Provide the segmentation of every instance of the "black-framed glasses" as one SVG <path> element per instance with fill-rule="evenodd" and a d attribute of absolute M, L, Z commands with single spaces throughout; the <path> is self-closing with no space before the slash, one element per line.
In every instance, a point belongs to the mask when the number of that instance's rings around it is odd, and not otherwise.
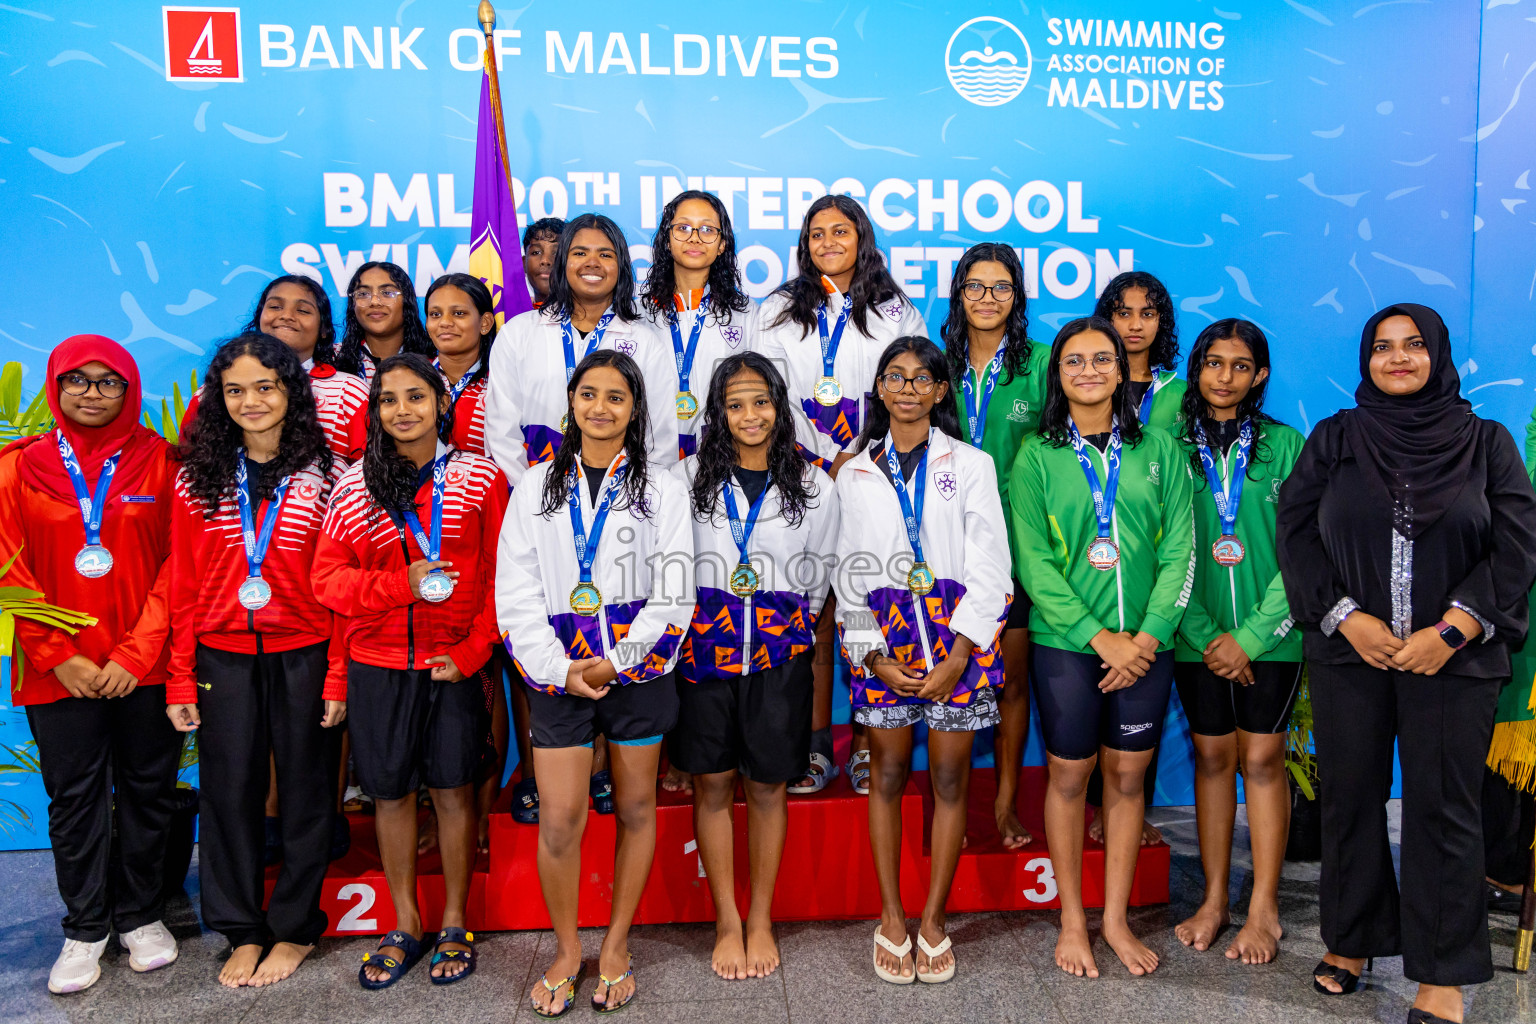
<path fill-rule="evenodd" d="M 1012 284 L 1007 282 L 999 282 L 988 286 L 979 281 L 966 281 L 962 287 L 962 292 L 965 297 L 973 301 L 978 301 L 990 291 L 993 298 L 998 301 L 1005 301 L 1011 297 L 1014 291 Z"/>
<path fill-rule="evenodd" d="M 898 372 L 893 371 L 881 375 L 879 380 L 887 392 L 894 393 L 902 391 L 908 383 L 912 385 L 914 392 L 919 395 L 926 395 L 932 393 L 938 382 L 927 373 L 921 373 L 914 377 L 908 377 Z"/>
<path fill-rule="evenodd" d="M 1075 377 L 1079 376 L 1089 368 L 1090 360 L 1078 354 L 1071 354 L 1060 360 L 1060 365 L 1068 376 Z M 1091 366 L 1094 371 L 1101 374 L 1108 374 L 1116 368 L 1118 362 L 1114 354 L 1106 352 L 1098 352 L 1091 357 Z"/>
<path fill-rule="evenodd" d="M 390 302 L 400 298 L 403 293 L 397 288 L 387 286 L 376 290 L 365 287 L 355 290 L 352 294 L 353 301 L 360 304 L 370 303 L 375 298 L 385 302 Z"/>
<path fill-rule="evenodd" d="M 672 225 L 671 236 L 678 241 L 685 241 L 696 234 L 700 241 L 706 244 L 712 243 L 720 237 L 722 233 L 720 228 L 710 224 L 705 224 L 696 226 L 680 223 Z"/>
<path fill-rule="evenodd" d="M 91 378 L 79 373 L 66 373 L 56 378 L 63 393 L 75 397 L 86 396 L 94 386 L 100 396 L 107 399 L 114 399 L 124 396 L 129 385 L 127 381 L 113 377 Z"/>

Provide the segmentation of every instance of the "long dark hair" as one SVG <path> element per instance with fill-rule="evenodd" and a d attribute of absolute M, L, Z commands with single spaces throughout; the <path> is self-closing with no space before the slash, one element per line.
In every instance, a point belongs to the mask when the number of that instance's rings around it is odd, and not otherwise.
<path fill-rule="evenodd" d="M 800 231 L 796 254 L 798 274 L 775 290 L 786 299 L 785 309 L 767 326 L 774 327 L 793 322 L 802 326 L 802 338 L 817 328 L 816 311 L 826 299 L 821 272 L 815 265 L 810 248 L 811 222 L 818 213 L 834 207 L 852 222 L 858 235 L 855 269 L 848 294 L 852 299 L 851 319 L 859 331 L 866 334 L 869 309 L 902 293 L 887 270 L 876 242 L 874 228 L 863 208 L 852 198 L 840 194 L 822 196 L 814 201 L 806 212 Z"/>
<path fill-rule="evenodd" d="M 969 327 L 963 302 L 963 286 L 971 270 L 977 263 L 991 261 L 1003 265 L 1008 272 L 1014 295 L 1013 307 L 1006 321 L 1003 348 L 1003 375 L 999 383 L 1006 384 L 1026 372 L 1033 344 L 1028 335 L 1027 303 L 1022 268 L 1015 250 L 1006 244 L 986 242 L 974 245 L 961 256 L 953 275 L 947 316 L 939 331 L 949 362 L 950 387 L 957 389 L 965 375 L 969 359 Z"/>
<path fill-rule="evenodd" d="M 692 490 L 693 514 L 699 522 L 708 522 L 721 498 L 722 486 L 738 462 L 735 440 L 729 428 L 726 407 L 726 393 L 730 378 L 742 371 L 756 372 L 765 381 L 775 412 L 775 425 L 769 442 L 768 461 L 769 472 L 780 492 L 780 514 L 791 525 L 798 524 L 811 501 L 804 477 L 805 463 L 797 447 L 795 423 L 798 412 L 789 397 L 786 383 L 772 361 L 759 353 L 749 351 L 728 356 L 715 368 L 706 399 L 696 455 L 697 468 Z"/>
<path fill-rule="evenodd" d="M 428 289 L 423 301 L 423 309 L 428 308 L 433 294 L 442 287 L 449 286 L 456 288 L 468 295 L 480 316 L 496 312 L 490 291 L 481 279 L 465 273 L 450 273 L 435 279 Z M 492 330 L 480 335 L 479 367 L 475 370 L 467 386 L 487 377 L 489 365 L 489 357 L 497 332 L 493 324 Z"/>
<path fill-rule="evenodd" d="M 1196 424 L 1200 424 L 1207 436 L 1215 431 L 1214 421 L 1209 415 L 1209 407 L 1201 392 L 1199 383 L 1204 361 L 1211 347 L 1216 341 L 1230 338 L 1246 345 L 1252 354 L 1256 375 L 1259 370 L 1271 370 L 1268 339 L 1260 327 L 1245 319 L 1230 318 L 1215 321 L 1200 332 L 1188 357 L 1186 373 L 1187 387 L 1182 398 L 1180 439 L 1190 445 L 1197 488 L 1206 482 L 1196 443 Z M 1251 419 L 1257 427 L 1263 424 L 1281 422 L 1261 411 L 1272 370 L 1264 380 L 1256 383 L 1239 403 L 1236 412 L 1237 420 Z M 1270 461 L 1269 445 L 1260 437 L 1255 437 L 1249 471 L 1251 475 L 1254 466 Z"/>
<path fill-rule="evenodd" d="M 550 293 L 540 311 L 542 315 L 557 321 L 570 317 L 574 313 L 575 300 L 567 276 L 569 252 L 578 231 L 595 228 L 604 234 L 615 251 L 617 270 L 617 279 L 610 305 L 619 321 L 632 322 L 640 317 L 635 304 L 635 289 L 634 272 L 627 243 L 621 230 L 614 221 L 604 215 L 584 213 L 567 222 L 559 240 L 550 278 Z M 629 472 L 631 480 L 636 470 L 632 468 Z"/>
<path fill-rule="evenodd" d="M 587 371 L 600 367 L 611 367 L 623 377 L 633 397 L 632 415 L 624 436 L 627 471 L 620 498 L 612 508 L 634 508 L 642 518 L 650 518 L 651 510 L 646 495 L 649 477 L 646 439 L 649 419 L 643 376 L 638 366 L 630 356 L 616 350 L 600 349 L 589 354 L 577 363 L 567 387 L 568 411 L 572 405 L 574 394 Z M 574 415 L 571 416 L 544 483 L 541 513 L 545 518 L 564 511 L 569 494 L 567 478 L 578 462 L 582 436 Z"/>
<path fill-rule="evenodd" d="M 335 362 L 336 368 L 345 372 L 361 375 L 365 334 L 356 314 L 352 296 L 358 287 L 363 274 L 373 269 L 383 269 L 401 292 L 404 332 L 401 352 L 420 354 L 430 358 L 436 353 L 423 324 L 414 287 L 409 274 L 401 267 L 391 262 L 372 261 L 362 264 L 351 278 L 347 288 L 344 318 L 344 332 L 339 354 Z"/>
<path fill-rule="evenodd" d="M 870 392 L 878 397 L 868 405 L 869 411 L 862 430 L 851 450 L 856 453 L 864 450 L 874 443 L 883 441 L 890 428 L 890 413 L 883 400 L 878 399 L 879 377 L 885 373 L 890 363 L 902 354 L 913 353 L 936 382 L 948 383 L 948 364 L 944 353 L 928 338 L 916 335 L 906 335 L 893 340 L 879 356 L 875 379 L 870 382 Z M 930 425 L 957 439 L 963 439 L 953 394 L 948 394 L 935 403 L 930 412 Z"/>
<path fill-rule="evenodd" d="M 708 203 L 721 223 L 721 249 L 709 269 L 708 288 L 711 309 L 720 323 L 729 324 L 733 312 L 745 312 L 750 305 L 750 300 L 741 288 L 734 231 L 724 204 L 712 193 L 689 189 L 674 197 L 664 208 L 653 241 L 652 263 L 641 298 L 642 305 L 651 313 L 665 316 L 673 312 L 676 288 L 674 259 L 670 249 L 671 232 L 678 208 L 686 201 L 696 200 Z"/>
<path fill-rule="evenodd" d="M 250 356 L 275 373 L 288 402 L 275 458 L 265 465 L 252 500 L 259 502 L 272 499 L 279 481 L 316 463 L 321 477 L 328 477 L 333 458 L 318 418 L 309 376 L 295 353 L 276 337 L 251 331 L 222 343 L 206 369 L 201 393 L 205 398 L 179 452 L 188 492 L 204 504 L 204 518 L 212 518 L 235 485 L 237 463 L 243 443 L 243 430 L 230 416 L 223 397 L 223 375 L 239 357 Z"/>
<path fill-rule="evenodd" d="M 308 289 L 316 306 L 319 323 L 318 340 L 312 357 L 315 365 L 333 366 L 336 360 L 335 341 L 336 333 L 331 302 L 324 288 L 312 279 L 301 275 L 282 275 L 267 284 L 260 294 L 247 324 L 241 328 L 240 334 L 252 334 L 261 333 L 260 322 L 262 311 L 270 294 L 275 287 L 282 284 L 300 285 Z"/>
<path fill-rule="evenodd" d="M 385 510 L 399 512 L 416 509 L 418 467 L 398 452 L 396 440 L 384 428 L 379 411 L 383 378 L 387 372 L 397 369 L 407 370 L 421 379 L 433 394 L 435 407 L 438 411 L 436 428 L 438 439 L 447 444 L 451 435 L 453 410 L 451 404 L 443 411 L 447 391 L 440 374 L 425 357 L 412 353 L 402 353 L 383 359 L 371 383 L 367 413 L 367 441 L 362 461 L 364 481 L 375 504 Z"/>
<path fill-rule="evenodd" d="M 1158 313 L 1158 331 L 1148 351 L 1150 368 L 1175 369 L 1179 353 L 1176 317 L 1170 293 L 1158 278 L 1144 271 L 1129 271 L 1117 275 L 1108 284 L 1096 303 L 1094 315 L 1112 323 L 1113 313 L 1124 305 L 1123 297 L 1126 290 L 1136 287 L 1144 289 L 1148 301 Z"/>
<path fill-rule="evenodd" d="M 1143 431 L 1127 385 L 1129 378 L 1128 357 L 1123 343 L 1110 321 L 1096 315 L 1069 320 L 1059 331 L 1052 344 L 1044 405 L 1037 432 L 1054 447 L 1063 447 L 1071 443 L 1068 429 L 1069 405 L 1061 380 L 1061 352 L 1068 341 L 1084 332 L 1097 331 L 1107 336 L 1115 350 L 1120 379 L 1113 397 L 1113 411 L 1118 423 L 1122 442 L 1132 447 L 1140 443 Z"/>

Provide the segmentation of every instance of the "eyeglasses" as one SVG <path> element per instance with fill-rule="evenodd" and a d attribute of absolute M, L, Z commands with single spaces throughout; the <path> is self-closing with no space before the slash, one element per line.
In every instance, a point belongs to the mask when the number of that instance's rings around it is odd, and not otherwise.
<path fill-rule="evenodd" d="M 376 298 L 384 302 L 391 302 L 401 297 L 402 293 L 399 289 L 391 287 L 385 287 L 375 291 L 370 288 L 359 288 L 351 294 L 355 303 L 362 304 L 369 304 Z"/>
<path fill-rule="evenodd" d="M 1134 311 L 1124 306 L 1113 311 L 1113 319 L 1118 320 L 1129 320 L 1133 318 L 1154 321 L 1159 320 L 1159 313 L 1154 307 L 1147 307 Z"/>
<path fill-rule="evenodd" d="M 990 291 L 993 298 L 999 301 L 1005 301 L 1010 298 L 1014 290 L 1012 284 L 1005 282 L 998 282 L 990 287 L 978 281 L 966 281 L 962 287 L 962 292 L 965 297 L 973 301 L 978 301 Z"/>
<path fill-rule="evenodd" d="M 695 226 L 680 223 L 672 225 L 671 234 L 674 239 L 680 241 L 685 241 L 696 234 L 700 241 L 706 244 L 712 243 L 722 235 L 721 229 L 713 225 L 707 224 Z"/>
<path fill-rule="evenodd" d="M 1079 376 L 1089 368 L 1089 360 L 1080 355 L 1072 354 L 1060 360 L 1060 365 L 1068 376 L 1073 377 Z M 1094 353 L 1091 359 L 1092 370 L 1101 374 L 1107 374 L 1117 367 L 1117 359 L 1113 354 L 1105 352 Z"/>
<path fill-rule="evenodd" d="M 76 373 L 60 375 L 57 380 L 63 393 L 75 397 L 86 396 L 94 385 L 101 398 L 114 399 L 124 396 L 128 387 L 128 382 L 117 378 L 109 377 L 95 379 Z"/>
<path fill-rule="evenodd" d="M 887 392 L 895 393 L 903 390 L 908 383 L 912 385 L 914 392 L 919 395 L 927 395 L 933 391 L 937 383 L 933 377 L 925 373 L 910 378 L 898 372 L 890 372 L 880 376 L 880 380 Z"/>

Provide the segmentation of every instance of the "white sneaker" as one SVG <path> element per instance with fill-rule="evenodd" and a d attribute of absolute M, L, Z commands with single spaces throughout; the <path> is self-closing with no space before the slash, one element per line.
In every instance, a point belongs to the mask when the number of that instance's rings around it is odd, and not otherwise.
<path fill-rule="evenodd" d="M 101 974 L 99 963 L 107 942 L 105 938 L 95 942 L 88 942 L 66 939 L 61 952 L 50 971 L 48 983 L 49 991 L 56 994 L 66 994 L 84 990 L 97 983 Z"/>
<path fill-rule="evenodd" d="M 132 970 L 141 973 L 150 971 L 169 965 L 178 958 L 178 944 L 160 920 L 119 936 L 121 944 L 130 953 L 129 964 Z"/>

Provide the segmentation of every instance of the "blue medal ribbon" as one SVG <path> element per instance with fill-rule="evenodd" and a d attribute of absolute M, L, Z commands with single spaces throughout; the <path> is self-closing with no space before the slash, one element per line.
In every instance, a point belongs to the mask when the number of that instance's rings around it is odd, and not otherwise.
<path fill-rule="evenodd" d="M 970 440 L 973 445 L 981 447 L 986 427 L 986 413 L 1003 364 L 1004 353 L 1001 345 L 985 370 L 986 380 L 984 388 L 978 379 L 973 384 L 973 369 L 968 366 L 962 380 L 962 390 L 966 409 Z M 978 404 L 977 390 L 981 391 Z"/>
<path fill-rule="evenodd" d="M 915 496 L 909 496 L 908 488 L 903 478 L 899 455 L 889 433 L 885 440 L 885 458 L 901 507 L 906 531 L 916 564 L 925 564 L 920 538 L 920 530 L 923 513 L 926 482 L 926 464 L 930 448 L 926 446 L 914 473 Z"/>
<path fill-rule="evenodd" d="M 571 468 L 567 479 L 568 503 L 580 573 L 580 584 L 591 584 L 593 577 L 593 567 L 604 526 L 613 501 L 628 470 L 621 454 L 618 464 L 611 469 L 605 483 L 603 496 L 594 516 L 590 532 L 585 526 L 580 505 L 580 471 L 575 465 Z"/>
<path fill-rule="evenodd" d="M 1154 369 L 1152 380 L 1142 398 L 1138 413 L 1139 420 L 1144 425 L 1149 423 L 1152 407 L 1161 377 L 1161 371 Z"/>
<path fill-rule="evenodd" d="M 574 374 L 578 359 L 575 353 L 575 330 L 568 315 L 562 321 L 562 339 L 565 367 L 565 382 L 569 383 Z M 615 315 L 614 310 L 610 309 L 601 316 L 594 329 L 588 336 L 586 347 L 582 357 L 589 355 L 598 348 L 605 332 Z"/>
<path fill-rule="evenodd" d="M 845 295 L 835 326 L 829 332 L 825 302 L 818 306 L 816 313 L 821 347 L 824 377 L 833 378 L 835 374 L 836 354 L 852 309 L 852 299 L 850 295 Z"/>
<path fill-rule="evenodd" d="M 706 288 L 697 308 L 696 317 L 685 347 L 676 311 L 671 311 L 668 320 L 679 377 L 679 393 L 690 393 L 690 379 L 697 348 L 701 337 L 708 309 L 709 294 Z"/>
<path fill-rule="evenodd" d="M 469 385 L 475 375 L 479 370 L 481 365 L 479 360 L 460 377 L 459 382 L 455 384 L 448 380 L 446 373 L 442 374 L 450 399 L 450 408 L 452 408 Z M 433 359 L 433 366 L 442 373 L 441 364 L 439 359 Z M 572 370 L 575 364 L 571 364 Z"/>
<path fill-rule="evenodd" d="M 1235 536 L 1235 525 L 1253 440 L 1252 420 L 1246 420 L 1233 447 L 1230 478 L 1224 487 L 1215 460 L 1202 428 L 1197 427 L 1196 434 L 1199 455 L 1216 508 L 1223 537 Z"/>
<path fill-rule="evenodd" d="M 1068 426 L 1072 446 L 1089 485 L 1098 526 L 1097 537 L 1104 539 L 1111 538 L 1114 506 L 1121 464 L 1121 439 L 1117 421 L 1112 427 L 1106 457 L 1107 473 L 1102 488 L 1092 461 L 1086 450 L 1087 445 L 1074 422 L 1069 417 Z"/>
<path fill-rule="evenodd" d="M 402 510 L 402 517 L 410 529 L 424 558 L 429 561 L 439 561 L 441 553 L 442 527 L 446 472 L 451 452 L 444 452 L 434 463 L 432 477 L 432 489 L 430 511 L 430 534 L 423 530 L 419 516 L 411 509 Z"/>
<path fill-rule="evenodd" d="M 260 579 L 262 567 L 292 476 L 284 477 L 276 489 L 268 506 L 268 510 L 258 535 L 254 522 L 255 511 L 246 464 L 246 449 L 242 447 L 237 450 L 236 469 L 236 497 L 241 522 L 243 543 L 248 565 L 248 577 Z"/>
<path fill-rule="evenodd" d="M 772 485 L 771 473 L 765 483 L 762 491 L 750 507 L 745 522 L 741 520 L 735 499 L 733 486 L 729 477 L 723 484 L 723 493 L 733 538 L 739 550 L 739 566 L 749 566 L 748 546 L 762 507 Z"/>
<path fill-rule="evenodd" d="M 103 462 L 94 494 L 88 492 L 82 468 L 70 443 L 62 431 L 57 431 L 57 445 L 64 468 L 70 480 L 79 504 L 87 546 L 99 546 L 107 495 L 122 451 L 115 453 Z"/>

